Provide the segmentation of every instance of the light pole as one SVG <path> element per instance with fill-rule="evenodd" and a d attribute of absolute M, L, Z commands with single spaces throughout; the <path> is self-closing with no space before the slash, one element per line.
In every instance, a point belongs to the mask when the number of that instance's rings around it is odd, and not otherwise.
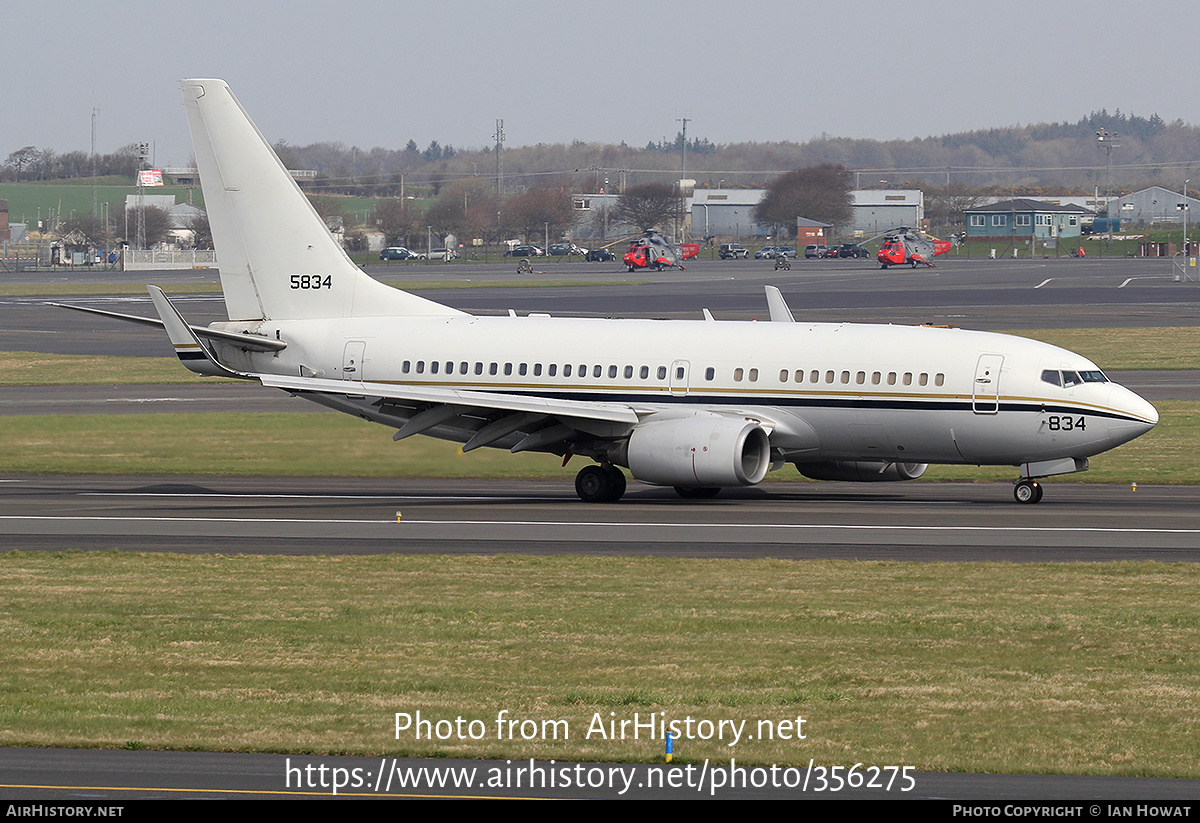
<path fill-rule="evenodd" d="M 1188 200 L 1187 190 L 1191 179 L 1186 179 L 1183 189 L 1183 199 L 1181 206 L 1183 213 L 1183 242 L 1182 249 L 1184 257 L 1184 265 L 1187 266 L 1188 256 L 1188 238 L 1187 234 Z"/>

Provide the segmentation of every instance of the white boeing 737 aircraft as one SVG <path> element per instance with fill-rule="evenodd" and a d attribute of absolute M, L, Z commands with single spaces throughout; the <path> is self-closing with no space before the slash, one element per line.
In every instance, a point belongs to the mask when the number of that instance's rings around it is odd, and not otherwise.
<path fill-rule="evenodd" d="M 197 79 L 181 83 L 230 321 L 190 327 L 159 288 L 149 287 L 160 320 L 99 313 L 164 326 L 182 363 L 197 374 L 242 377 L 396 429 L 394 439 L 423 434 L 462 443 L 463 451 L 489 447 L 591 458 L 575 479 L 577 492 L 584 501 L 615 501 L 625 490 L 624 466 L 639 482 L 674 487 L 683 497 L 706 497 L 726 486 L 757 485 L 769 470 L 791 462 L 807 477 L 829 480 L 894 481 L 918 478 L 930 463 L 1019 466 L 1014 495 L 1019 502 L 1036 503 L 1043 493 L 1035 478 L 1086 470 L 1089 458 L 1150 431 L 1159 416 L 1140 396 L 1108 380 L 1095 363 L 1064 349 L 1014 336 L 941 328 L 795 322 L 777 289 L 768 288 L 769 322 L 682 321 L 473 316 L 375 281 L 352 264 L 223 80 Z"/>

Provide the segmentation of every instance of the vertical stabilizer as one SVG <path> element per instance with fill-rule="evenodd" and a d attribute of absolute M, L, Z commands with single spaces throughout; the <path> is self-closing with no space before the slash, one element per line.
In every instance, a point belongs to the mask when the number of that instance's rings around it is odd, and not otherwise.
<path fill-rule="evenodd" d="M 462 312 L 381 284 L 365 274 L 349 259 L 224 81 L 213 79 L 194 79 L 181 82 L 200 179 L 218 258 L 223 290 L 230 320 L 301 319 L 391 315 L 456 315 Z"/>

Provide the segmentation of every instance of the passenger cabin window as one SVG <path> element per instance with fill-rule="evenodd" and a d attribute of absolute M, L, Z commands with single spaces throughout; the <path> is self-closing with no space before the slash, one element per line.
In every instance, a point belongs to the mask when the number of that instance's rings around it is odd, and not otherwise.
<path fill-rule="evenodd" d="M 489 374 L 495 376 L 498 372 L 498 363 L 492 362 L 489 366 Z"/>
<path fill-rule="evenodd" d="M 735 382 L 742 382 L 744 375 L 744 370 L 740 367 L 735 368 L 733 378 Z"/>
<path fill-rule="evenodd" d="M 748 374 L 750 382 L 756 382 L 758 378 L 758 368 L 753 368 L 749 370 Z M 682 378 L 682 369 L 679 369 L 677 376 Z"/>
<path fill-rule="evenodd" d="M 639 372 L 640 379 L 644 380 L 648 379 L 649 375 L 649 367 L 645 365 L 641 365 Z M 709 371 L 711 372 L 711 368 Z"/>
<path fill-rule="evenodd" d="M 667 369 L 664 365 L 657 368 L 657 379 L 661 380 L 665 380 L 667 376 Z"/>
<path fill-rule="evenodd" d="M 598 364 L 593 367 L 593 376 L 596 378 L 600 378 L 603 373 L 603 367 Z M 615 376 L 615 366 L 613 372 L 613 376 Z"/>
<path fill-rule="evenodd" d="M 715 369 L 712 367 L 707 367 L 705 373 L 705 377 L 706 381 L 712 381 L 715 376 Z"/>
<path fill-rule="evenodd" d="M 630 364 L 624 367 L 624 375 L 625 379 L 632 379 L 633 375 L 633 368 Z"/>

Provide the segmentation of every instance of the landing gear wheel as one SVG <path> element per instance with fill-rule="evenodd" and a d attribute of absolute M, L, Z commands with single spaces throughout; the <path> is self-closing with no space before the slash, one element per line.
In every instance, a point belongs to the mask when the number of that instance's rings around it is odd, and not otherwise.
<path fill-rule="evenodd" d="M 620 500 L 626 490 L 627 486 L 626 478 L 621 470 L 614 466 L 610 466 L 605 467 L 607 472 L 611 486 L 609 501 L 614 502 Z"/>
<path fill-rule="evenodd" d="M 620 499 L 626 488 L 625 476 L 619 470 L 612 466 L 590 465 L 583 468 L 577 475 L 575 482 L 576 491 L 581 500 L 591 503 L 608 502 L 614 502 Z"/>
<path fill-rule="evenodd" d="M 1044 492 L 1041 486 L 1036 481 L 1028 480 L 1021 480 L 1014 486 L 1014 496 L 1017 502 L 1025 504 L 1035 504 L 1041 501 Z"/>
<path fill-rule="evenodd" d="M 679 496 L 685 499 L 703 499 L 712 498 L 718 495 L 721 491 L 721 487 L 687 487 L 675 486 L 674 489 Z"/>

